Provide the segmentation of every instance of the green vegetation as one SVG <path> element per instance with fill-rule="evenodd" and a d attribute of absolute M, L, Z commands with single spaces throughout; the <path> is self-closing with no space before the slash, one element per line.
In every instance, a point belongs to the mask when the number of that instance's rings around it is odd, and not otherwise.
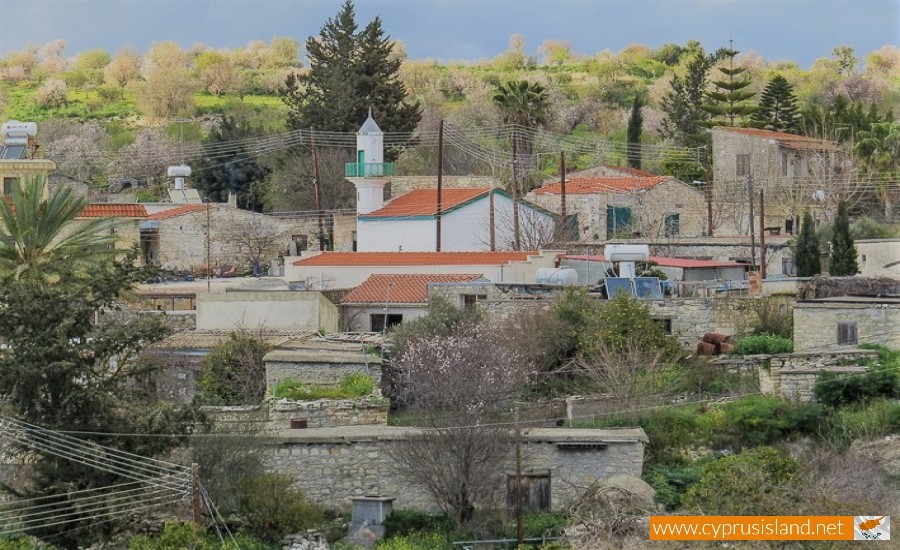
<path fill-rule="evenodd" d="M 322 509 L 306 500 L 300 491 L 291 487 L 292 480 L 290 476 L 277 474 L 264 474 L 259 476 L 244 478 L 238 486 L 239 513 L 246 521 L 245 530 L 254 536 L 269 542 L 278 542 L 286 533 L 299 533 L 322 522 L 323 516 Z"/>
<path fill-rule="evenodd" d="M 235 542 L 226 539 L 225 543 L 221 542 L 216 534 L 208 532 L 204 529 L 198 529 L 191 524 L 178 522 L 168 522 L 162 533 L 156 536 L 139 535 L 130 538 L 124 547 L 130 550 L 183 550 L 189 548 L 193 550 L 275 550 L 281 547 L 264 543 L 245 535 L 238 535 Z"/>
<path fill-rule="evenodd" d="M 856 275 L 859 271 L 857 260 L 857 250 L 850 232 L 847 202 L 842 200 L 839 203 L 831 240 L 831 250 L 829 272 L 833 276 L 849 276 Z"/>
<path fill-rule="evenodd" d="M 253 334 L 247 331 L 233 331 L 225 341 L 215 347 L 203 360 L 203 371 L 198 382 L 202 392 L 200 398 L 205 404 L 232 405 L 247 405 L 260 403 L 265 396 L 266 384 L 264 357 L 272 348 L 257 334 Z"/>
<path fill-rule="evenodd" d="M 794 246 L 794 260 L 796 267 L 796 273 L 798 277 L 811 277 L 821 274 L 821 252 L 819 242 L 819 238 L 815 230 L 812 216 L 808 209 L 803 215 L 800 233 Z"/>
<path fill-rule="evenodd" d="M 296 380 L 290 379 L 284 380 L 277 385 L 274 392 L 275 397 L 301 401 L 324 399 L 357 399 L 371 395 L 375 386 L 374 382 L 370 376 L 364 373 L 352 373 L 344 376 L 338 386 L 308 386 Z"/>
<path fill-rule="evenodd" d="M 749 355 L 770 354 L 789 353 L 793 351 L 793 343 L 792 339 L 770 334 L 761 334 L 757 335 L 747 336 L 738 340 L 733 351 L 735 355 Z"/>
<path fill-rule="evenodd" d="M 869 371 L 863 374 L 855 373 L 851 376 L 833 372 L 824 372 L 817 378 L 813 393 L 817 401 L 827 406 L 834 407 L 864 403 L 872 400 L 885 398 L 887 399 L 900 397 L 900 351 L 894 350 L 878 345 L 864 345 L 859 347 L 876 350 L 878 354 L 877 361 L 868 365 Z"/>

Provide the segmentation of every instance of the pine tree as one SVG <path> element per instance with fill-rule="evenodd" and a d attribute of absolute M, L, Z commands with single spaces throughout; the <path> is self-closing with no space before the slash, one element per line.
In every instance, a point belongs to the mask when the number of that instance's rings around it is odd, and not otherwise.
<path fill-rule="evenodd" d="M 243 144 L 224 157 L 221 152 L 221 142 L 234 142 L 258 135 L 260 132 L 245 122 L 237 121 L 234 117 L 226 115 L 219 126 L 210 135 L 204 144 L 204 154 L 194 166 L 195 172 L 194 185 L 206 200 L 214 202 L 226 202 L 231 191 L 237 195 L 237 205 L 242 208 L 255 211 L 262 211 L 263 203 L 261 184 L 270 173 L 270 169 L 259 162 Z"/>
<path fill-rule="evenodd" d="M 644 99 L 638 94 L 634 98 L 627 126 L 627 139 L 628 149 L 627 157 L 628 165 L 632 168 L 641 169 L 641 137 L 643 121 L 642 108 L 644 105 Z"/>
<path fill-rule="evenodd" d="M 706 122 L 710 117 L 708 113 L 701 108 L 707 84 L 706 74 L 711 63 L 700 48 L 690 58 L 686 66 L 686 73 L 683 77 L 675 76 L 671 82 L 671 89 L 662 101 L 661 107 L 666 116 L 663 121 L 663 131 L 666 136 L 673 139 L 679 144 L 690 146 L 702 141 L 703 129 Z"/>
<path fill-rule="evenodd" d="M 794 261 L 796 268 L 796 273 L 798 277 L 809 277 L 817 275 L 821 273 L 820 249 L 819 240 L 813 225 L 813 219 L 808 209 L 803 216 L 801 230 L 797 240 L 794 252 Z"/>
<path fill-rule="evenodd" d="M 759 109 L 757 107 L 746 102 L 756 94 L 748 89 L 751 83 L 749 77 L 741 75 L 746 72 L 746 68 L 734 66 L 735 58 L 739 52 L 730 48 L 723 50 L 724 63 L 718 66 L 717 70 L 723 75 L 721 79 L 712 81 L 715 90 L 706 93 L 708 101 L 701 107 L 713 116 L 712 124 L 735 127 L 745 125 L 747 117 Z"/>
<path fill-rule="evenodd" d="M 838 211 L 835 219 L 831 244 L 831 249 L 829 273 L 833 276 L 849 276 L 856 275 L 859 271 L 857 260 L 857 250 L 853 239 L 850 233 L 848 211 L 846 201 L 841 200 L 838 206 Z"/>
<path fill-rule="evenodd" d="M 756 125 L 769 130 L 788 132 L 798 132 L 801 120 L 798 110 L 797 101 L 790 83 L 781 75 L 776 75 L 769 81 L 761 95 L 759 105 L 759 110 L 752 114 L 751 118 Z"/>
<path fill-rule="evenodd" d="M 309 37 L 306 42 L 307 53 L 310 60 L 310 70 L 298 76 L 291 75 L 287 78 L 281 98 L 289 107 L 288 122 L 292 128 L 310 128 L 340 132 L 356 131 L 365 119 L 370 107 L 380 128 L 386 132 L 408 132 L 414 130 L 421 117 L 419 102 L 407 102 L 408 93 L 398 76 L 401 60 L 391 55 L 392 41 L 385 34 L 378 16 L 360 31 L 356 22 L 353 2 L 347 0 L 334 18 L 328 19 L 317 37 Z"/>

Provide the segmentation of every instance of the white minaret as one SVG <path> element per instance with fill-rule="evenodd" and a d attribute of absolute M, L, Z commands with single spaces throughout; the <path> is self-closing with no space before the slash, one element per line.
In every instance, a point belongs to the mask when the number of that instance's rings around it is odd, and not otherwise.
<path fill-rule="evenodd" d="M 387 176 L 392 175 L 393 164 L 384 163 L 383 150 L 383 133 L 372 117 L 371 109 L 369 109 L 368 117 L 357 133 L 357 149 L 355 162 L 345 164 L 345 177 L 355 185 L 357 192 L 357 214 L 361 215 L 369 213 L 382 207 L 384 202 L 384 187 L 388 181 Z"/>

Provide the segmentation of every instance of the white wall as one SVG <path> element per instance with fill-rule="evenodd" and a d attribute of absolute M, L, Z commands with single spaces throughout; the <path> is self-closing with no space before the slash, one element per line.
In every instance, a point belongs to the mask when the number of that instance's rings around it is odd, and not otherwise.
<path fill-rule="evenodd" d="M 873 239 L 871 240 L 859 240 L 855 242 L 858 254 L 857 260 L 860 270 L 860 275 L 870 277 L 888 277 L 896 279 L 900 278 L 900 264 L 892 265 L 900 261 L 900 239 Z"/>
<path fill-rule="evenodd" d="M 435 223 L 433 219 L 418 220 L 406 219 L 395 220 L 391 219 L 376 220 L 360 218 L 357 222 L 357 250 L 361 252 L 386 251 L 395 252 L 434 251 L 436 234 Z"/>
<path fill-rule="evenodd" d="M 253 330 L 263 327 L 268 330 L 301 331 L 305 330 L 334 332 L 338 331 L 338 312 L 336 307 L 318 292 L 233 292 L 206 294 L 197 293 L 197 330 L 234 330 L 242 328 Z"/>

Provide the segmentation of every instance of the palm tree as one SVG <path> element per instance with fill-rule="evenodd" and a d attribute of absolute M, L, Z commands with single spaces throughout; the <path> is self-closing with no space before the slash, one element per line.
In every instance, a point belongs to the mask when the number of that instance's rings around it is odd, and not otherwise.
<path fill-rule="evenodd" d="M 858 140 L 855 146 L 855 151 L 864 169 L 875 177 L 875 190 L 879 199 L 883 202 L 886 221 L 890 222 L 893 213 L 892 194 L 891 186 L 900 178 L 900 124 L 893 122 L 874 123 L 868 131 L 860 131 L 857 135 Z"/>
<path fill-rule="evenodd" d="M 11 196 L 0 202 L 0 273 L 18 278 L 25 273 L 58 274 L 86 267 L 100 258 L 115 252 L 112 246 L 116 239 L 110 230 L 112 226 L 112 220 L 101 218 L 75 223 L 76 219 L 86 207 L 88 203 L 84 197 L 78 196 L 69 188 L 62 187 L 47 195 L 46 182 L 39 178 L 33 178 L 13 186 Z"/>

